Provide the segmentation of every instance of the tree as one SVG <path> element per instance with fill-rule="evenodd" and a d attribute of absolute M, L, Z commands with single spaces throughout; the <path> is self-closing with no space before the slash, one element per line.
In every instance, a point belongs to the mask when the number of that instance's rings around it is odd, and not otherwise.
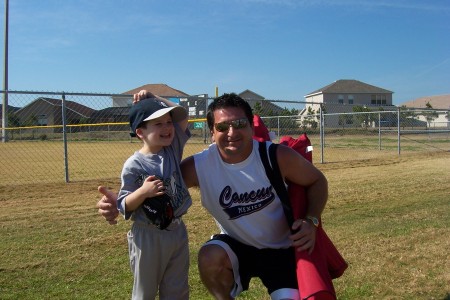
<path fill-rule="evenodd" d="M 346 114 L 341 114 L 343 115 L 339 115 L 338 124 L 341 125 L 342 125 L 343 130 L 345 127 L 345 125 L 352 125 L 353 123 L 353 119 L 352 115 Z"/>
<path fill-rule="evenodd" d="M 417 113 L 413 110 L 410 109 L 404 105 L 403 104 L 400 108 L 400 124 L 403 128 L 411 124 L 411 128 L 412 127 L 414 126 L 417 115 Z"/>
<path fill-rule="evenodd" d="M 433 109 L 432 105 L 428 102 L 426 104 L 426 108 L 427 110 L 422 112 L 422 114 L 425 118 L 427 122 L 429 128 L 431 127 L 431 123 L 439 116 L 437 112 L 433 110 Z"/>
<path fill-rule="evenodd" d="M 261 116 L 262 116 L 262 107 L 261 102 L 256 102 L 253 108 L 253 114 L 255 114 Z"/>
<path fill-rule="evenodd" d="M 314 119 L 320 119 L 320 116 L 317 115 L 315 110 L 311 108 L 313 107 L 312 106 L 308 106 L 307 112 L 305 118 L 304 116 L 302 127 L 304 130 L 309 127 L 313 129 L 316 129 L 318 126 L 318 122 Z"/>
<path fill-rule="evenodd" d="M 369 112 L 373 111 L 365 106 L 354 106 L 352 111 L 358 113 L 354 116 L 355 122 L 355 123 L 360 125 L 366 129 L 375 121 L 375 119 L 374 115 Z"/>
<path fill-rule="evenodd" d="M 280 127 L 283 128 L 293 128 L 297 127 L 296 122 L 296 117 L 297 119 L 299 113 L 297 109 L 292 108 L 290 111 L 288 108 L 284 107 L 282 110 L 277 113 L 278 115 L 283 117 L 290 116 L 296 116 L 293 118 L 281 118 L 280 121 Z M 273 119 L 273 122 L 271 123 L 272 127 L 277 127 L 278 125 L 278 120 Z"/>

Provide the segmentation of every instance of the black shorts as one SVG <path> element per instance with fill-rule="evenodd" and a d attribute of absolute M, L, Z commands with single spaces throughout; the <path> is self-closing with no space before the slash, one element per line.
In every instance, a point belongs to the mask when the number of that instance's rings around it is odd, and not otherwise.
<path fill-rule="evenodd" d="M 225 234 L 216 234 L 209 243 L 216 243 L 213 241 L 220 241 L 228 245 L 238 260 L 238 270 L 233 270 L 234 272 L 238 271 L 240 279 L 240 283 L 242 286 L 242 290 L 247 290 L 252 277 L 256 277 L 260 278 L 270 294 L 274 291 L 285 288 L 294 289 L 298 289 L 296 270 L 296 266 L 295 253 L 293 248 L 281 249 L 260 249 L 246 245 L 236 240 Z M 233 258 L 230 258 L 233 265 Z"/>

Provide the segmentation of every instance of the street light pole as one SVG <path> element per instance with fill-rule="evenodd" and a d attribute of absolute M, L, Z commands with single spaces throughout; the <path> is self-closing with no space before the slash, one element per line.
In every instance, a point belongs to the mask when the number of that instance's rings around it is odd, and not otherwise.
<path fill-rule="evenodd" d="M 2 115 L 2 142 L 7 142 L 7 134 L 6 129 L 8 126 L 8 39 L 9 7 L 9 0 L 5 0 L 5 26 L 4 39 L 5 37 L 4 44 L 4 79 L 3 88 L 4 92 L 3 96 Z"/>

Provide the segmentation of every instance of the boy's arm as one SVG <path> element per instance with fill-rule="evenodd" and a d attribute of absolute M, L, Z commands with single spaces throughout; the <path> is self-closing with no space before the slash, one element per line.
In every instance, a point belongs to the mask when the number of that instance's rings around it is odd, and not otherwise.
<path fill-rule="evenodd" d="M 164 186 L 163 181 L 159 179 L 158 180 L 156 176 L 152 175 L 147 177 L 141 187 L 129 194 L 124 198 L 124 207 L 127 212 L 131 212 L 137 209 L 144 201 L 147 198 L 163 195 L 165 190 Z"/>

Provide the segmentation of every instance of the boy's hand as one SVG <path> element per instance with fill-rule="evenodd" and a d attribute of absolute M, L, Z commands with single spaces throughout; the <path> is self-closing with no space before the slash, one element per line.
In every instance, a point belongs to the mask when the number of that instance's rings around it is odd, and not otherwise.
<path fill-rule="evenodd" d="M 156 96 L 150 92 L 146 90 L 142 90 L 133 95 L 133 104 L 139 102 L 141 100 L 149 98 L 156 98 Z"/>
<path fill-rule="evenodd" d="M 151 175 L 147 177 L 143 183 L 141 188 L 145 194 L 146 198 L 154 197 L 156 196 L 160 196 L 164 194 L 165 190 L 164 184 L 162 180 L 158 179 L 158 177 L 154 175 Z"/>

